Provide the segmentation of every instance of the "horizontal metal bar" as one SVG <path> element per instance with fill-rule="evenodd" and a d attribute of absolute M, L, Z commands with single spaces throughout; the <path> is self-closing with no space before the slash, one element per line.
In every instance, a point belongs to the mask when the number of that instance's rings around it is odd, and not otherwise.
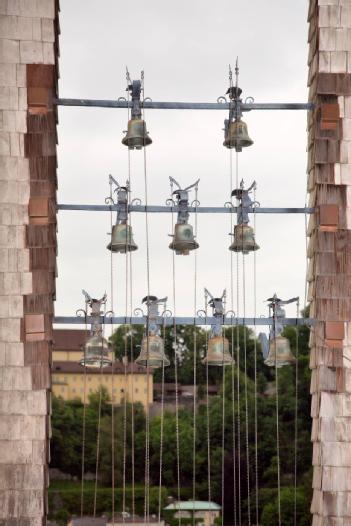
<path fill-rule="evenodd" d="M 142 106 L 146 109 L 162 109 L 205 110 L 229 110 L 229 103 L 216 103 L 176 102 L 161 102 L 145 101 Z M 59 98 L 54 100 L 54 104 L 58 106 L 92 107 L 111 108 L 119 108 L 123 109 L 132 108 L 132 102 L 120 100 L 108 100 L 86 99 Z M 246 112 L 253 110 L 312 110 L 315 104 L 309 103 L 242 103 L 241 110 Z"/>
<path fill-rule="evenodd" d="M 168 326 L 177 325 L 197 325 L 201 326 L 208 325 L 212 325 L 216 324 L 216 319 L 213 317 L 158 317 L 157 321 L 160 325 L 164 324 Z M 273 325 L 273 318 L 231 318 L 227 317 L 224 321 L 223 325 L 227 326 L 238 325 L 252 325 L 266 326 Z M 126 324 L 133 325 L 145 325 L 146 321 L 146 317 L 100 317 L 100 324 L 111 325 L 122 325 Z M 70 317 L 60 316 L 54 316 L 54 324 L 79 324 L 92 323 L 93 319 L 92 317 L 86 317 L 88 318 L 77 316 Z M 285 325 L 313 325 L 314 321 L 310 318 L 280 318 L 278 323 Z"/>
<path fill-rule="evenodd" d="M 294 213 L 311 214 L 316 210 L 313 208 L 285 208 L 263 207 L 258 207 L 254 209 L 248 209 L 248 213 L 265 214 L 263 213 L 274 214 Z M 69 210 L 92 211 L 118 211 L 118 205 L 91 205 L 69 204 L 57 204 L 57 210 Z M 178 212 L 178 207 L 164 206 L 158 206 L 130 205 L 127 209 L 131 212 L 165 213 Z M 194 213 L 237 213 L 237 207 L 227 208 L 229 207 L 189 207 L 189 212 Z"/>

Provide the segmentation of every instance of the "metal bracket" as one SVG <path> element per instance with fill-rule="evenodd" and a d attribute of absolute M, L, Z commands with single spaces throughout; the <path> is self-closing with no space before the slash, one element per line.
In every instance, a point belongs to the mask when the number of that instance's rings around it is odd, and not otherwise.
<path fill-rule="evenodd" d="M 240 203 L 237 209 L 237 224 L 240 225 L 249 223 L 249 210 L 252 210 L 258 203 L 252 201 L 249 194 L 256 189 L 256 182 L 254 181 L 248 189 L 244 189 L 244 181 L 241 179 L 240 188 L 232 190 L 231 196 L 236 198 Z"/>
<path fill-rule="evenodd" d="M 178 210 L 177 223 L 180 224 L 187 224 L 189 217 L 189 190 L 193 188 L 197 190 L 200 179 L 199 179 L 194 183 L 183 189 L 182 189 L 177 181 L 173 177 L 169 177 L 171 185 L 171 190 L 175 184 L 178 188 L 172 192 L 172 196 L 175 195 L 177 199 L 177 212 Z"/>

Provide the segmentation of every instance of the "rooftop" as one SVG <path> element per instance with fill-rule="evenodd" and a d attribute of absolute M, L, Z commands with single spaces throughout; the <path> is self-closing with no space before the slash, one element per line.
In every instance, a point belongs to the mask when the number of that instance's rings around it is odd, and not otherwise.
<path fill-rule="evenodd" d="M 72 518 L 69 524 L 72 524 L 72 526 L 106 526 L 107 522 L 107 517 L 94 518 L 92 517 L 79 517 L 75 518 Z"/>
<path fill-rule="evenodd" d="M 192 510 L 198 511 L 202 510 L 205 511 L 209 510 L 214 511 L 221 511 L 221 506 L 214 502 L 204 501 L 194 501 L 190 500 L 188 501 L 183 501 L 175 502 L 170 504 L 163 509 L 167 510 L 171 510 L 194 511 Z"/>
<path fill-rule="evenodd" d="M 53 329 L 53 350 L 58 351 L 63 350 L 61 351 L 74 350 L 79 351 L 81 350 L 89 335 L 89 331 L 77 329 Z"/>

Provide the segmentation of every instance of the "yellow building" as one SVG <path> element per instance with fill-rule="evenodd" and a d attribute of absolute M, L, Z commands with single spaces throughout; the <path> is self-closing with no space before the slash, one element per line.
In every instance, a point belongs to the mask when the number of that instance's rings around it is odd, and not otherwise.
<path fill-rule="evenodd" d="M 83 401 L 85 392 L 87 402 L 89 394 L 97 392 L 100 386 L 105 387 L 113 403 L 117 405 L 122 404 L 125 398 L 130 402 L 141 402 L 145 408 L 148 400 L 151 405 L 153 402 L 153 376 L 149 373 L 149 381 L 147 378 L 146 369 L 135 364 L 130 364 L 125 368 L 121 362 L 117 361 L 110 367 L 101 368 L 84 367 L 78 363 L 83 355 L 84 344 L 87 338 L 86 330 L 75 330 L 63 329 L 54 331 L 53 359 L 52 372 L 52 388 L 53 394 L 66 400 L 77 398 Z M 109 352 L 110 358 L 112 358 L 112 352 Z"/>

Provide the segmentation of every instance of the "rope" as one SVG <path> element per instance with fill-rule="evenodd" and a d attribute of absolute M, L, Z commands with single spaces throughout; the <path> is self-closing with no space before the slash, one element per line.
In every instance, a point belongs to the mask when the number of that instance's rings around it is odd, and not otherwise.
<path fill-rule="evenodd" d="M 125 388 L 124 392 L 123 411 L 123 482 L 122 505 L 122 521 L 125 522 L 125 518 L 126 492 L 126 462 L 127 440 L 127 403 L 128 381 L 127 373 L 128 355 L 128 327 L 126 324 L 125 329 L 124 354 L 124 384 Z M 125 258 L 125 315 L 127 318 L 128 312 L 128 252 L 126 249 Z M 126 236 L 126 245 L 128 240 Z"/>
<path fill-rule="evenodd" d="M 175 260 L 175 253 L 176 252 L 172 251 L 172 280 L 173 302 L 174 317 L 173 332 L 174 361 L 175 375 L 175 404 L 176 426 L 176 460 L 177 482 L 177 494 L 178 504 L 180 501 L 180 458 L 179 435 L 179 404 L 178 381 L 178 374 L 177 351 L 177 336 L 176 313 L 176 283 Z M 172 223 L 172 233 L 174 230 L 174 219 L 173 206 L 172 209 L 171 219 Z M 179 512 L 178 514 L 178 522 L 179 526 L 181 525 L 181 517 Z M 171 186 L 172 189 L 172 183 Z"/>
<path fill-rule="evenodd" d="M 197 253 L 195 249 L 194 254 L 194 322 L 193 345 L 193 386 L 194 391 L 193 396 L 193 476 L 192 487 L 193 509 L 193 526 L 195 526 L 195 509 L 196 487 L 196 427 L 197 419 L 196 421 L 197 401 L 197 333 L 195 319 L 197 312 Z M 196 186 L 195 191 L 195 238 L 197 235 L 197 219 L 198 191 Z"/>
<path fill-rule="evenodd" d="M 238 321 L 240 308 L 239 295 L 239 255 L 240 254 L 236 253 L 236 285 L 237 289 L 236 300 L 236 314 L 237 318 L 236 329 L 236 339 L 237 361 L 237 405 L 238 409 L 237 422 L 237 435 L 238 463 L 238 522 L 239 526 L 241 526 L 241 455 L 241 426 L 240 403 L 240 346 L 239 348 L 240 340 L 240 331 Z M 238 159 L 238 152 L 236 152 L 236 187 L 237 189 L 239 184 L 238 181 L 239 174 Z"/>
<path fill-rule="evenodd" d="M 245 323 L 246 311 L 246 287 L 245 264 L 245 255 L 243 254 L 242 258 L 242 262 L 243 298 L 243 304 L 244 332 L 243 336 L 244 340 L 244 378 L 245 406 L 245 430 L 246 452 L 246 464 L 247 486 L 248 519 L 248 526 L 252 525 L 251 524 L 251 507 L 250 484 L 250 470 L 249 447 L 249 432 L 248 409 L 248 388 L 247 365 L 247 336 Z"/>
<path fill-rule="evenodd" d="M 84 388 L 83 397 L 83 415 L 82 438 L 82 446 L 81 469 L 81 517 L 83 517 L 84 511 L 84 492 L 85 460 L 85 449 L 86 427 L 86 380 L 87 376 L 86 371 L 87 370 L 86 365 L 86 347 L 84 344 L 84 385 L 83 390 Z M 87 335 L 87 318 L 85 314 L 85 332 Z M 88 305 L 86 301 L 85 306 L 85 313 L 87 313 L 87 309 Z"/>
<path fill-rule="evenodd" d="M 161 397 L 161 410 L 160 433 L 160 456 L 159 479 L 159 491 L 158 514 L 158 521 L 160 524 L 161 520 L 162 496 L 162 485 L 163 463 L 163 447 L 164 425 L 164 391 L 165 369 L 164 359 L 162 362 Z M 163 328 L 163 340 L 166 341 L 166 337 L 165 322 Z"/>
<path fill-rule="evenodd" d="M 299 366 L 298 362 L 299 356 L 299 329 L 296 325 L 296 345 L 295 380 L 295 425 L 294 448 L 294 526 L 298 525 L 297 524 L 297 469 L 298 437 L 298 397 L 299 375 Z M 297 303 L 297 312 L 296 317 L 299 318 L 299 300 Z"/>
<path fill-rule="evenodd" d="M 232 360 L 231 371 L 232 395 L 232 445 L 233 467 L 233 503 L 234 525 L 235 526 L 237 525 L 237 501 L 236 478 L 236 439 L 235 406 L 235 355 L 234 332 L 234 327 L 232 322 L 231 329 L 231 349 L 233 361 Z M 233 251 L 230 251 L 230 290 L 231 310 L 234 311 L 234 274 L 233 255 Z M 231 194 L 233 183 L 233 162 L 232 149 L 229 150 L 230 168 L 230 192 Z M 230 217 L 230 231 L 232 234 L 233 228 L 233 215 L 231 212 Z"/>
<path fill-rule="evenodd" d="M 150 373 L 149 362 L 148 360 L 146 369 L 147 375 L 147 391 L 146 424 L 145 451 L 145 491 L 144 514 L 144 518 L 145 522 L 149 523 L 149 511 L 150 489 L 150 470 L 149 447 L 150 416 L 149 406 L 150 404 Z M 144 164 L 144 178 L 145 200 L 146 209 L 145 212 L 145 223 L 146 245 L 146 263 L 147 285 L 147 295 L 150 296 L 150 261 L 149 238 L 149 227 L 147 205 L 148 207 L 148 197 L 147 174 L 146 150 L 145 143 L 143 148 Z M 149 356 L 149 320 L 147 320 L 147 356 Z M 143 100 L 144 98 L 144 75 L 142 71 L 142 88 Z M 143 106 L 142 110 L 144 121 L 145 119 L 145 110 Z"/>
<path fill-rule="evenodd" d="M 111 496 L 112 500 L 112 523 L 114 526 L 115 520 L 115 435 L 114 402 L 114 375 L 115 357 L 115 353 L 113 350 L 112 355 L 111 380 L 111 391 L 112 395 L 111 404 L 111 465 L 112 469 L 111 472 L 112 492 Z M 110 309 L 113 314 L 114 308 L 114 286 L 113 263 L 113 253 L 111 249 L 110 254 Z M 111 208 L 110 213 L 110 222 L 111 234 L 112 236 L 113 220 L 113 214 Z M 110 182 L 110 197 L 112 200 L 112 185 Z M 115 333 L 114 332 L 114 326 L 112 323 L 111 328 L 111 334 Z"/>
<path fill-rule="evenodd" d="M 103 382 L 102 384 L 103 372 L 103 365 L 102 360 L 104 348 L 104 342 L 105 324 L 103 324 L 102 335 L 102 346 L 100 366 L 100 388 L 99 393 L 98 416 L 97 436 L 96 449 L 96 457 L 95 476 L 94 495 L 93 516 L 95 519 L 96 515 L 97 492 L 98 480 L 99 463 L 100 447 L 100 442 L 101 420 L 102 394 L 102 388 Z"/>
<path fill-rule="evenodd" d="M 276 392 L 276 431 L 277 453 L 277 479 L 278 501 L 278 525 L 281 526 L 281 492 L 280 469 L 280 452 L 279 429 L 279 395 L 278 372 L 277 352 L 276 339 L 276 313 L 274 309 L 273 318 L 273 333 L 274 339 L 275 365 L 275 370 Z"/>
<path fill-rule="evenodd" d="M 256 526 L 260 525 L 259 524 L 259 496 L 258 473 L 258 413 L 257 402 L 258 398 L 257 379 L 257 349 L 256 326 L 256 322 L 255 320 L 254 326 L 254 423 L 255 445 L 255 498 L 256 520 Z M 256 251 L 254 251 L 254 274 L 253 278 L 254 298 L 254 318 L 256 320 L 257 310 L 257 270 Z M 256 218 L 255 207 L 254 210 L 254 238 L 256 238 Z M 254 190 L 254 201 L 256 201 L 256 187 Z"/>
<path fill-rule="evenodd" d="M 209 376 L 208 363 L 206 359 L 206 423 L 207 445 L 207 461 L 208 483 L 208 501 L 211 502 L 212 500 L 211 493 L 211 458 L 210 437 L 210 433 L 209 410 Z M 205 292 L 205 320 L 208 316 L 208 309 L 207 305 L 208 301 L 207 292 Z M 208 338 L 209 334 L 206 330 L 205 351 L 207 357 L 208 351 Z"/>
<path fill-rule="evenodd" d="M 222 440 L 221 447 L 222 445 L 222 450 L 221 481 L 221 487 L 222 495 L 221 501 L 222 509 L 221 520 L 222 526 L 224 526 L 224 501 L 225 479 L 224 475 L 225 467 L 225 366 L 223 362 L 222 367 L 222 425 Z M 225 341 L 224 330 L 223 333 L 223 354 L 225 347 Z M 224 361 L 224 355 L 223 358 Z"/>

